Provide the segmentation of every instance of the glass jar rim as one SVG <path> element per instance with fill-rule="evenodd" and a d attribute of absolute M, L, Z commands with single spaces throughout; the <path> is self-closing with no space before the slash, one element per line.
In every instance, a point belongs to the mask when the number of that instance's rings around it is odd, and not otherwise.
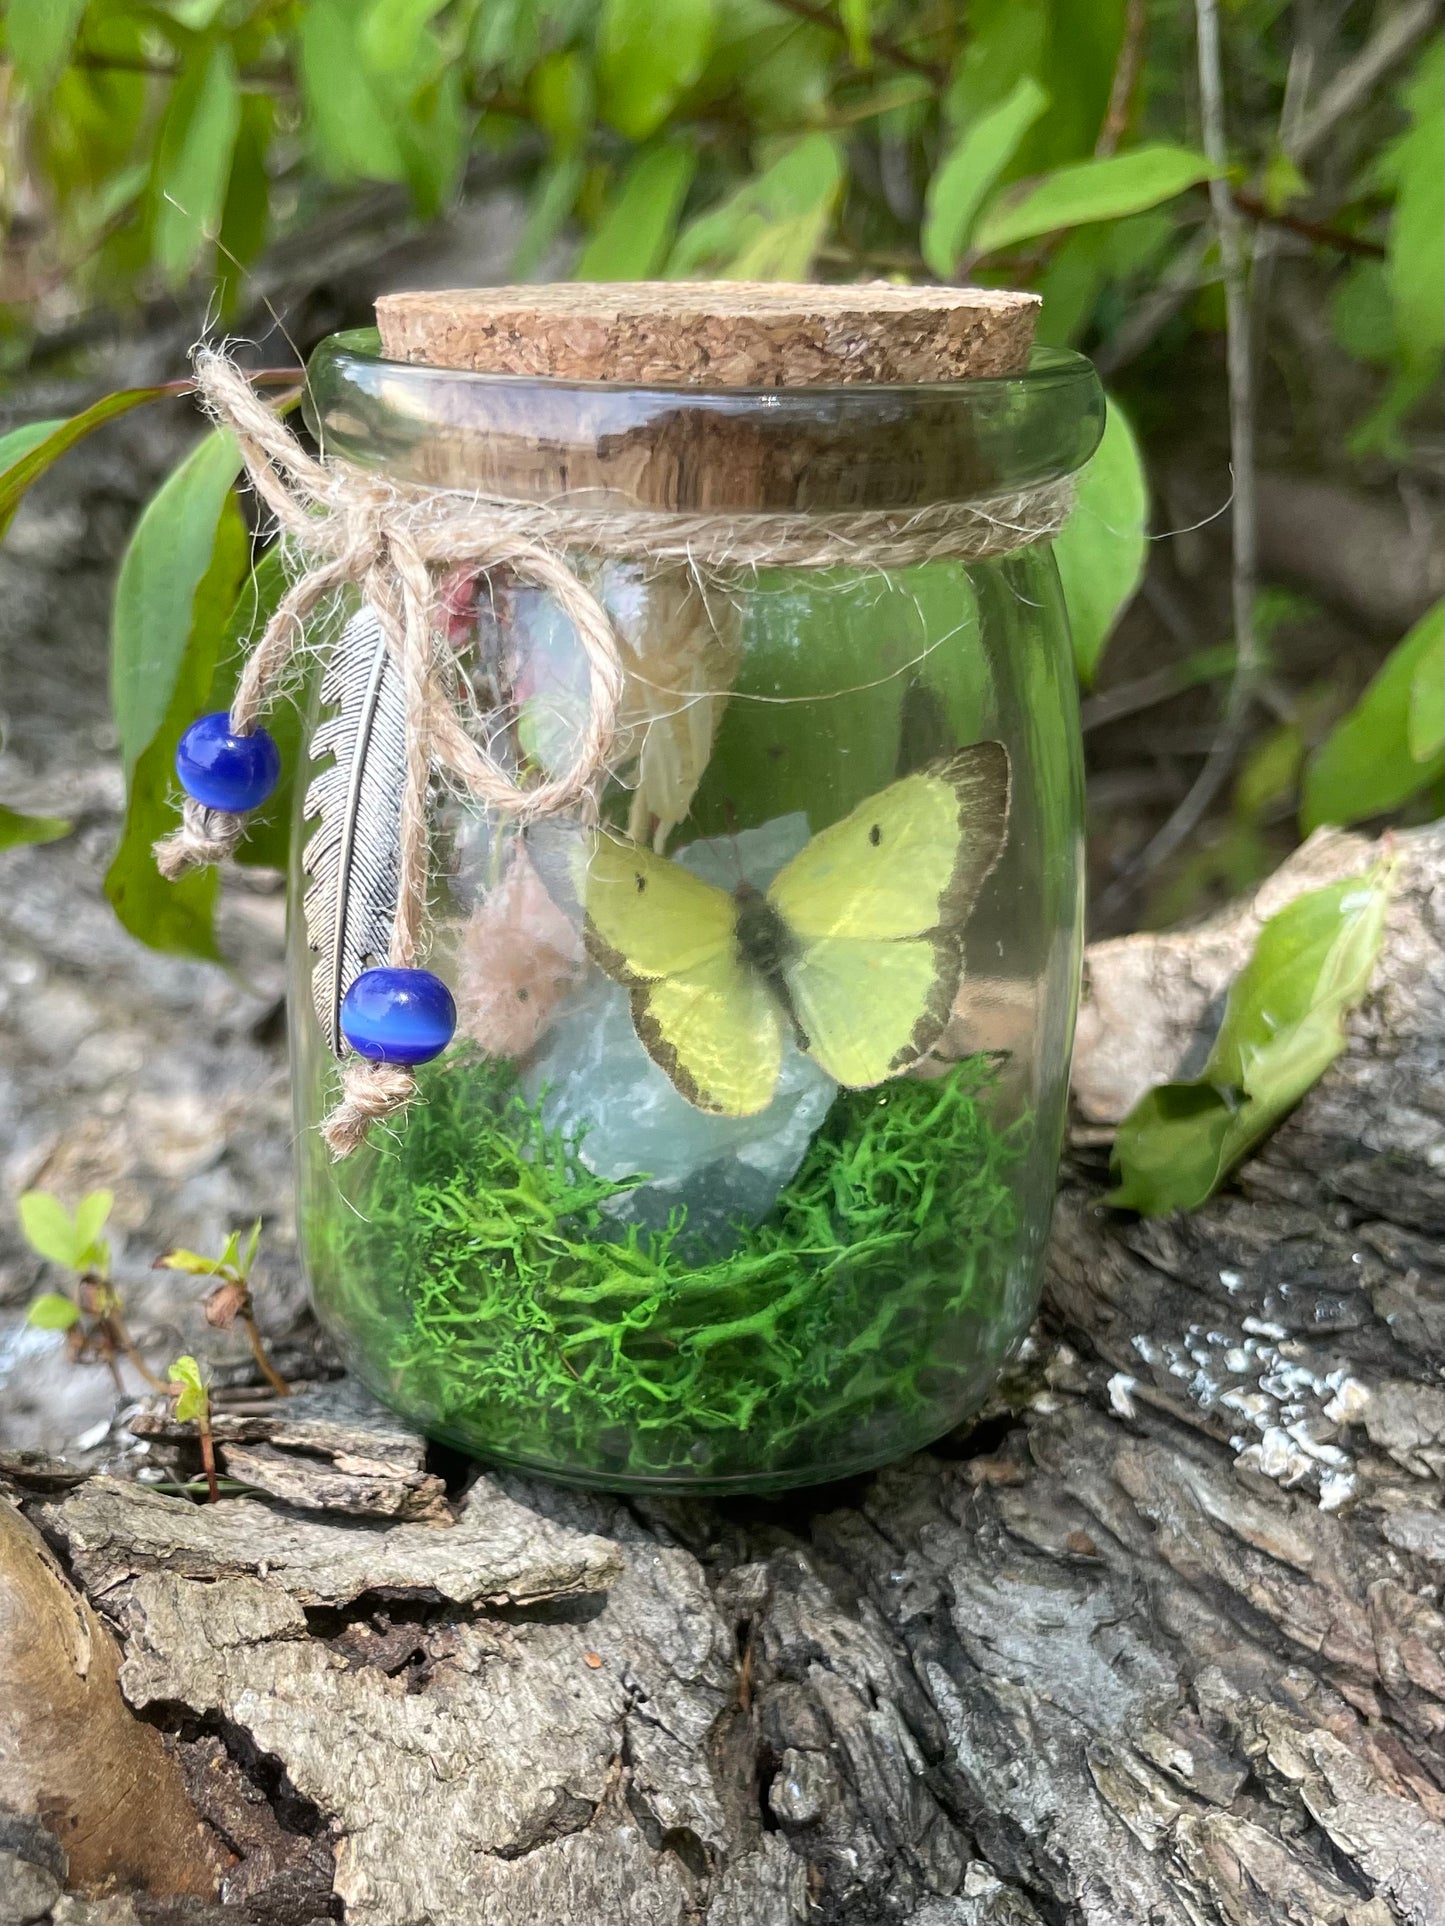
<path fill-rule="evenodd" d="M 995 497 L 1043 486 L 1076 472 L 1092 455 L 1104 430 L 1104 401 L 1097 373 L 1087 358 L 1071 350 L 1036 346 L 1027 368 L 1013 374 L 909 385 L 858 383 L 794 388 L 738 389 L 622 384 L 440 368 L 385 359 L 375 329 L 334 334 L 317 346 L 308 365 L 303 413 L 324 454 L 410 484 L 488 493 L 512 501 L 641 509 L 817 512 L 912 508 Z"/>

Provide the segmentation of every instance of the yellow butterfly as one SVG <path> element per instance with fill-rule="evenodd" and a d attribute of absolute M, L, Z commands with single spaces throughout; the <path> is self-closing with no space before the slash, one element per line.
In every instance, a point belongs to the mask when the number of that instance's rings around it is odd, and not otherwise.
<path fill-rule="evenodd" d="M 1009 760 L 1002 743 L 987 740 L 903 777 L 812 838 L 763 891 L 745 882 L 729 894 L 678 864 L 605 830 L 591 841 L 584 887 L 586 950 L 599 967 L 629 990 L 637 1037 L 682 1095 L 701 1110 L 729 1116 L 755 1115 L 771 1102 L 780 1076 L 785 1030 L 839 1085 L 873 1087 L 919 1062 L 947 1025 L 964 971 L 962 930 L 1006 839 L 1009 804 Z"/>

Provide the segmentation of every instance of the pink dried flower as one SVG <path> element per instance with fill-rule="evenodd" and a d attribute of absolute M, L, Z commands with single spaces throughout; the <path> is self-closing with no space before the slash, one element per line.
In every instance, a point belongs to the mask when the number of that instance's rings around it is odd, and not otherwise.
<path fill-rule="evenodd" d="M 557 1003 L 574 982 L 584 961 L 580 932 L 550 896 L 522 844 L 518 845 L 502 880 L 475 909 L 464 931 L 461 948 L 458 995 L 459 1029 L 489 1056 L 510 1060 L 525 1055 L 539 1039 Z"/>

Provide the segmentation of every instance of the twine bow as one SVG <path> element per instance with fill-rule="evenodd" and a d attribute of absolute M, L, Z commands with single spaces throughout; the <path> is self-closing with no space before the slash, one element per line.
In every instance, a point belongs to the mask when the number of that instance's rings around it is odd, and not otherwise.
<path fill-rule="evenodd" d="M 235 435 L 250 479 L 286 537 L 307 557 L 304 571 L 283 596 L 243 668 L 229 714 L 233 731 L 249 735 L 304 638 L 307 617 L 339 591 L 354 586 L 377 614 L 402 683 L 406 717 L 406 762 L 400 821 L 397 901 L 387 961 L 395 967 L 413 966 L 424 935 L 428 859 L 427 794 L 432 767 L 447 769 L 483 804 L 524 821 L 544 817 L 579 802 L 606 767 L 624 687 L 618 638 L 604 606 L 555 551 L 463 495 L 439 512 L 435 494 L 401 491 L 359 470 L 317 462 L 261 399 L 227 356 L 205 348 L 195 356 L 196 387 L 210 415 Z M 570 619 L 585 654 L 590 678 L 589 709 L 573 764 L 555 777 L 523 786 L 472 738 L 458 712 L 451 655 L 438 647 L 438 574 L 460 564 L 485 572 L 502 568 L 551 595 Z M 342 1068 L 343 1097 L 322 1128 L 334 1156 L 345 1156 L 362 1141 L 371 1123 L 403 1109 L 416 1092 L 410 1069 L 349 1058 Z M 211 809 L 187 798 L 180 827 L 154 847 L 159 871 L 172 881 L 192 866 L 216 863 L 231 854 L 246 829 L 245 816 Z"/>

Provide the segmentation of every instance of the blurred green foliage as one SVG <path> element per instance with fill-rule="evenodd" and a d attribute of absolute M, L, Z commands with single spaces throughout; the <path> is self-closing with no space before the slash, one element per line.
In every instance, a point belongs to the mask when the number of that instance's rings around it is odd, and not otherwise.
<path fill-rule="evenodd" d="M 471 166 L 508 159 L 533 196 L 526 250 L 535 258 L 565 230 L 578 236 L 575 266 L 597 279 L 651 273 L 931 275 L 1038 286 L 1057 300 L 1050 336 L 1087 334 L 1156 280 L 1173 244 L 1202 219 L 1203 158 L 1187 138 L 1192 10 L 1153 0 L 685 0 L 3 0 L 12 130 L 3 187 L 12 209 L 26 192 L 44 195 L 53 232 L 49 265 L 89 300 L 119 301 L 199 276 L 214 285 L 223 317 L 243 299 L 243 276 L 273 235 L 300 226 L 328 195 L 364 184 L 402 184 L 422 220 L 449 206 Z M 1442 349 L 1442 53 L 1437 37 L 1350 123 L 1348 178 L 1333 181 L 1333 224 L 1346 234 L 1382 238 L 1384 259 L 1362 257 L 1337 289 L 1334 325 L 1353 350 L 1393 371 L 1378 435 L 1431 383 Z M 1278 116 L 1292 50 L 1280 0 L 1235 0 L 1226 23 L 1246 97 L 1238 179 L 1270 219 L 1311 200 L 1311 165 L 1297 162 Z M 1354 52 L 1374 23 L 1373 8 L 1343 9 L 1339 51 Z"/>
<path fill-rule="evenodd" d="M 934 278 L 1036 288 L 1044 297 L 1040 337 L 1127 361 L 1120 344 L 1152 309 L 1169 344 L 1221 325 L 1194 96 L 1192 8 L 1150 0 L 740 0 L 0 0 L 1 207 L 13 240 L 0 293 L 0 345 L 15 364 L 58 287 L 72 310 L 190 292 L 224 325 L 247 304 L 250 272 L 272 240 L 299 233 L 335 200 L 379 190 L 405 195 L 418 222 L 436 219 L 476 180 L 512 179 L 529 197 L 513 272 L 571 270 L 581 277 Z M 1421 38 L 1330 121 L 1312 125 L 1295 82 L 1309 68 L 1315 117 L 1390 27 L 1389 10 L 1356 0 L 1337 11 L 1327 49 L 1283 0 L 1232 0 L 1225 17 L 1235 200 L 1267 240 L 1272 222 L 1314 242 L 1328 279 L 1331 336 L 1371 374 L 1352 436 L 1362 457 L 1396 450 L 1410 411 L 1437 383 L 1445 339 L 1445 42 Z M 193 598 L 208 572 L 220 506 L 179 479 L 156 499 L 120 579 L 114 675 L 128 770 L 157 744 L 180 683 L 207 683 L 194 643 Z M 1149 501 L 1137 439 L 1116 395 L 1106 438 L 1059 551 L 1085 684 L 1142 575 Z M 1357 818 L 1370 798 L 1414 796 L 1435 771 L 1395 713 L 1387 681 L 1348 728 L 1394 771 L 1356 779 L 1345 750 L 1326 746 L 1308 764 L 1305 823 Z M 29 484 L 89 429 L 148 396 L 113 395 L 74 421 L 34 424 L 0 439 L 0 531 Z M 1164 397 L 1148 380 L 1129 396 L 1153 430 Z"/>

